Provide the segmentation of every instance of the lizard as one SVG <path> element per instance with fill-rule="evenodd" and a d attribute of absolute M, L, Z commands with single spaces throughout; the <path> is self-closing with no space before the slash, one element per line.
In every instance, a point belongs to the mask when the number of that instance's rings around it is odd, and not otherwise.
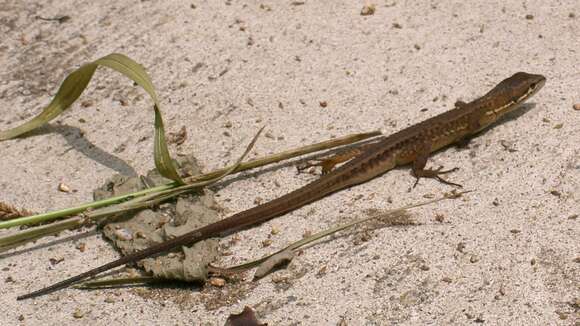
<path fill-rule="evenodd" d="M 432 153 L 450 145 L 463 142 L 491 125 L 507 113 L 513 111 L 542 88 L 546 81 L 545 77 L 541 75 L 518 72 L 498 84 L 486 94 L 468 103 L 458 101 L 452 109 L 397 132 L 367 147 L 358 155 L 342 165 L 326 173 L 321 177 L 302 187 L 270 201 L 240 212 L 229 217 L 182 235 L 154 245 L 36 291 L 17 297 L 17 301 L 50 293 L 119 266 L 131 263 L 166 252 L 178 247 L 192 244 L 210 238 L 226 235 L 241 229 L 256 225 L 304 206 L 338 191 L 370 180 L 398 166 L 412 164 L 412 172 L 416 178 L 434 178 L 447 184 L 458 185 L 442 179 L 439 175 L 457 170 L 425 169 L 427 160 Z"/>

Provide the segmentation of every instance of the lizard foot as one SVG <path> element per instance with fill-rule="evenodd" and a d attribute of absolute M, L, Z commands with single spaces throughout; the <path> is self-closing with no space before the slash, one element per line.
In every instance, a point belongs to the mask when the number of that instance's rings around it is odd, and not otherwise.
<path fill-rule="evenodd" d="M 415 188 L 421 178 L 432 178 L 437 180 L 442 183 L 449 185 L 454 186 L 461 188 L 463 187 L 462 185 L 448 181 L 440 176 L 441 175 L 450 173 L 459 170 L 459 168 L 454 168 L 447 170 L 441 170 L 444 168 L 441 166 L 436 169 L 423 169 L 419 171 L 412 171 L 416 179 L 415 184 L 414 182 L 413 188 Z"/>
<path fill-rule="evenodd" d="M 317 159 L 313 161 L 315 162 L 310 161 L 303 164 L 297 166 L 298 173 L 302 173 L 303 171 L 312 167 L 316 167 L 320 166 L 321 167 L 322 175 L 324 175 L 330 172 L 339 162 L 335 162 L 332 157 L 327 159 Z"/>

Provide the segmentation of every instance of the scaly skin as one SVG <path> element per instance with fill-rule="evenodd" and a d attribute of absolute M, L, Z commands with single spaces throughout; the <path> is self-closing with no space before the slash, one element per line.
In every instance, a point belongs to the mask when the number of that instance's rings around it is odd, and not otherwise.
<path fill-rule="evenodd" d="M 413 163 L 413 172 L 417 178 L 424 177 L 436 178 L 445 183 L 454 184 L 441 179 L 439 175 L 450 171 L 429 170 L 424 168 L 430 154 L 444 147 L 459 142 L 489 126 L 505 114 L 512 111 L 538 91 L 546 83 L 543 76 L 519 72 L 501 82 L 485 95 L 469 103 L 457 102 L 455 108 L 451 110 L 395 133 L 368 147 L 355 158 L 317 180 L 305 186 L 276 199 L 241 212 L 222 220 L 167 241 L 150 247 L 37 291 L 18 297 L 17 300 L 32 298 L 58 290 L 113 268 L 159 254 L 184 245 L 190 245 L 202 240 L 231 233 L 240 229 L 259 224 L 315 201 L 335 192 L 372 179 L 398 166 Z"/>

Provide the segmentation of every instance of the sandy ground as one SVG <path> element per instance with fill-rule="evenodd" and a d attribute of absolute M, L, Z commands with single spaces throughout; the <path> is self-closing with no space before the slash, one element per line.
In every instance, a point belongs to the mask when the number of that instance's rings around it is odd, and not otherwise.
<path fill-rule="evenodd" d="M 253 285 L 245 282 L 218 289 L 190 286 L 144 287 L 89 291 L 70 289 L 32 300 L 17 302 L 14 297 L 114 259 L 119 254 L 99 235 L 67 232 L 0 258 L 0 324 L 5 325 L 176 325 L 223 324 L 228 314 L 252 305 L 262 320 L 272 325 L 385 325 L 449 324 L 578 325 L 580 230 L 580 113 L 571 107 L 579 102 L 580 2 L 576 0 L 546 1 L 376 1 L 376 14 L 361 17 L 362 1 L 252 1 L 248 0 L 194 1 L 36 1 L 4 0 L 0 4 L 0 128 L 7 129 L 35 115 L 47 103 L 68 71 L 111 52 L 122 52 L 144 65 L 152 76 L 161 98 L 168 132 L 187 126 L 188 141 L 172 152 L 195 152 L 207 170 L 232 162 L 262 124 L 270 135 L 257 142 L 253 157 L 341 135 L 378 129 L 388 134 L 450 109 L 457 99 L 473 100 L 516 71 L 544 74 L 549 81 L 522 114 L 505 121 L 472 141 L 468 148 L 450 148 L 434 156 L 429 164 L 461 168 L 450 179 L 476 191 L 462 200 L 444 202 L 412 213 L 420 225 L 375 230 L 367 242 L 350 235 L 306 249 L 286 270 L 276 272 Z M 114 173 L 144 173 L 152 167 L 152 105 L 143 92 L 115 72 L 101 68 L 77 106 L 31 137 L 0 143 L 0 201 L 33 210 L 48 211 L 90 201 L 93 190 Z M 421 200 L 426 194 L 440 194 L 452 188 L 427 179 L 413 189 L 408 169 L 398 169 L 370 182 L 342 192 L 237 235 L 241 239 L 228 249 L 236 254 L 219 261 L 228 264 L 263 255 L 309 232 L 364 215 L 366 209 L 386 209 Z M 296 175 L 294 166 L 284 165 L 239 177 L 216 189 L 224 216 L 253 206 L 255 201 L 273 199 L 316 178 L 309 174 Z M 281 230 L 267 249 L 261 246 L 273 227 Z M 75 190 L 72 194 L 57 191 L 60 181 Z M 39 20 L 64 15 L 71 19 L 63 22 Z M 57 240 L 79 234 L 79 239 L 53 244 Z M 74 247 L 79 242 L 87 243 L 84 254 Z M 65 259 L 53 266 L 49 259 Z"/>

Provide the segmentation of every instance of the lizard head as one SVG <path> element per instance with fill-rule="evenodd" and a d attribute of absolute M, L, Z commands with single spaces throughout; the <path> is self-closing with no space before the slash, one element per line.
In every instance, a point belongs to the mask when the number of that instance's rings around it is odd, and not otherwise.
<path fill-rule="evenodd" d="M 523 72 L 519 72 L 501 82 L 500 83 L 497 88 L 503 89 L 504 97 L 513 103 L 520 104 L 532 96 L 544 86 L 546 79 L 543 75 L 535 74 L 531 74 Z"/>
<path fill-rule="evenodd" d="M 480 125 L 484 127 L 496 121 L 502 116 L 516 109 L 524 102 L 540 90 L 544 85 L 547 79 L 543 76 L 538 74 L 531 74 L 523 72 L 519 72 L 502 81 L 488 93 L 480 99 L 492 102 L 485 113 L 480 120 Z"/>

